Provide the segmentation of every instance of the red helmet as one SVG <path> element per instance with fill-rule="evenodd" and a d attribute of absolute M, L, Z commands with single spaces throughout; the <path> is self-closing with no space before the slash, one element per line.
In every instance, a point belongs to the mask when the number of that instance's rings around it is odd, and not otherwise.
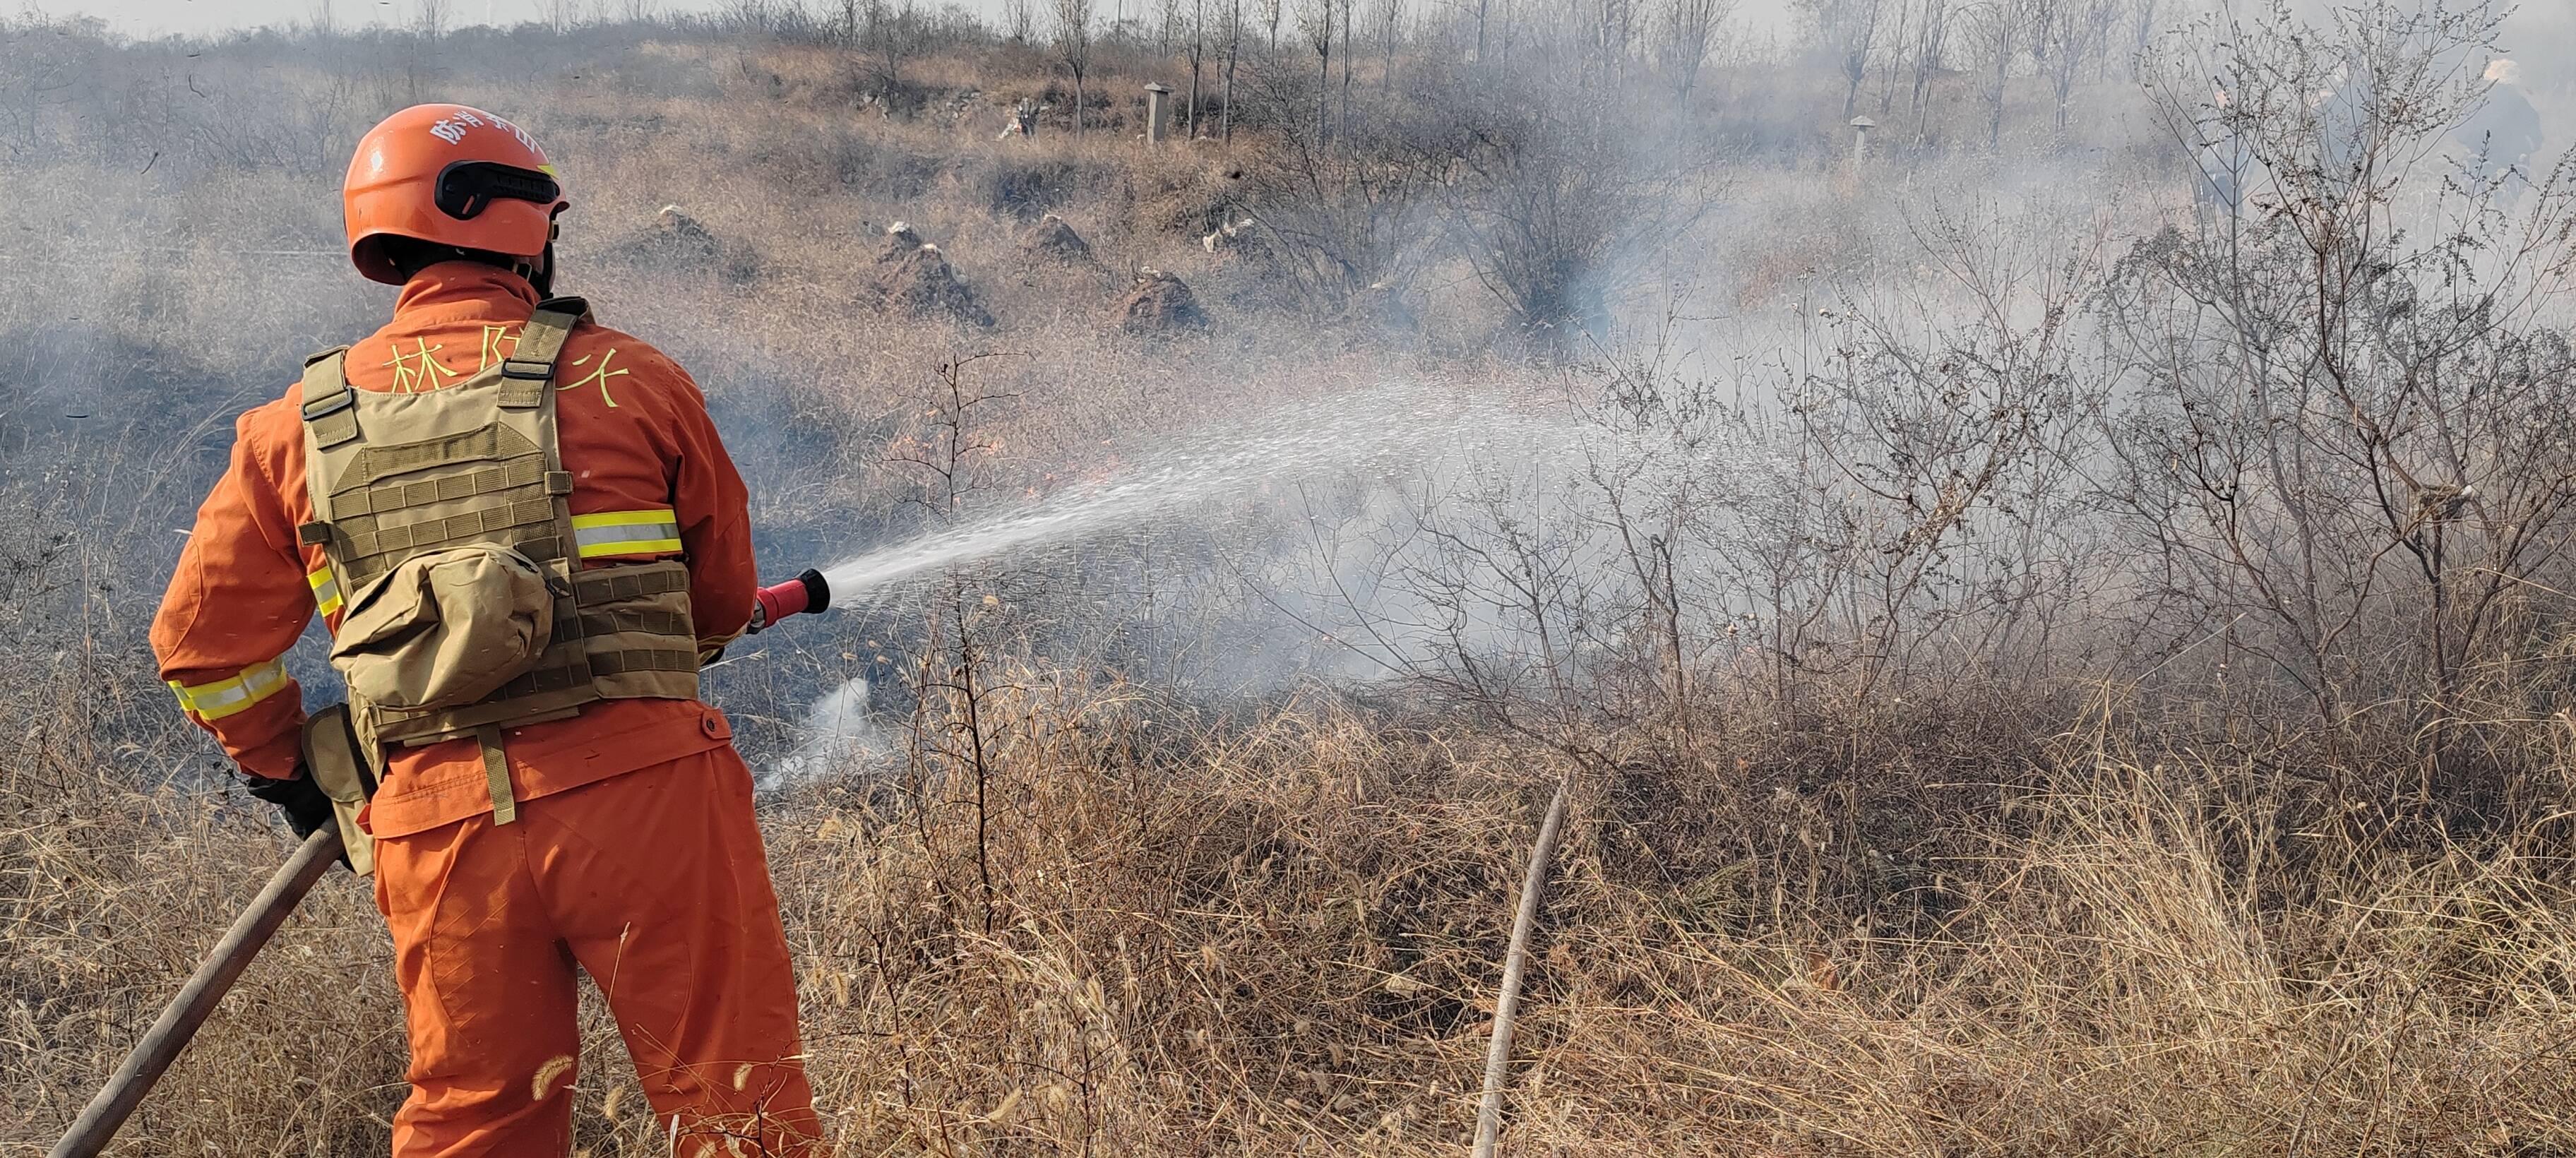
<path fill-rule="evenodd" d="M 381 238 L 395 236 L 531 259 L 543 252 L 552 235 L 552 218 L 569 205 L 543 152 L 529 133 L 504 119 L 460 104 L 422 104 L 398 111 L 362 137 L 344 183 L 344 212 L 352 262 L 366 278 L 399 285 L 404 276 L 382 252 Z"/>

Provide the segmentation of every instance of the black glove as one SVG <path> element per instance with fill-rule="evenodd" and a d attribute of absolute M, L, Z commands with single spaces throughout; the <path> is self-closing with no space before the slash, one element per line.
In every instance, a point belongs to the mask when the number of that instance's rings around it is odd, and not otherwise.
<path fill-rule="evenodd" d="M 325 826 L 337 824 L 333 802 L 316 784 L 307 770 L 300 763 L 293 778 L 284 780 L 253 776 L 247 787 L 251 795 L 278 806 L 299 839 L 308 837 Z"/>

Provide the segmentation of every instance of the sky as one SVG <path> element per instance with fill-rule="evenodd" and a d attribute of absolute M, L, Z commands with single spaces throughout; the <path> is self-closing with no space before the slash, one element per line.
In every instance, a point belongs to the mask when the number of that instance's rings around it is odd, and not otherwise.
<path fill-rule="evenodd" d="M 417 0 L 36 0 L 30 6 L 53 16 L 98 16 L 119 32 L 143 38 L 168 33 L 197 34 L 255 27 L 311 23 L 321 4 L 330 3 L 334 19 L 346 25 L 378 21 L 408 23 Z M 543 0 L 448 0 L 458 23 L 507 25 L 547 19 L 551 6 Z M 675 12 L 716 9 L 721 0 L 658 0 L 659 11 Z"/>
<path fill-rule="evenodd" d="M 97 16 L 124 35 L 148 37 L 171 33 L 201 34 L 263 26 L 310 24 L 320 4 L 330 3 L 335 20 L 345 25 L 373 22 L 408 23 L 419 0 L 24 0 L 27 6 L 54 16 Z M 456 23 L 507 25 L 547 19 L 552 7 L 548 0 L 447 0 Z M 724 6 L 726 0 L 648 0 L 660 12 L 710 11 Z M 999 15 L 1002 0 L 954 0 L 990 18 Z M 1766 9 L 1786 10 L 1788 0 L 1749 0 L 1738 7 L 1747 14 Z M 573 0 L 578 6 L 621 12 L 627 8 L 623 0 Z M 1110 16 L 1122 0 L 1098 0 L 1097 12 Z M 1143 12 L 1153 0 L 1123 0 L 1131 14 Z M 925 0 L 925 7 L 941 7 L 952 0 Z"/>
<path fill-rule="evenodd" d="M 310 23 L 323 3 L 330 5 L 333 19 L 344 26 L 380 22 L 408 24 L 421 0 L 16 0 L 22 7 L 54 16 L 97 16 L 118 32 L 142 38 L 168 34 L 204 34 L 263 26 L 290 26 Z M 549 20 L 554 0 L 446 0 L 453 24 L 511 25 Z M 2516 12 L 2510 27 L 2515 35 L 2555 39 L 2576 32 L 2576 0 L 2503 0 Z M 1789 25 L 1792 0 L 1743 0 L 1735 6 L 1735 19 L 1755 29 L 1776 32 Z M 709 11 L 725 7 L 730 0 L 642 0 L 665 14 Z M 1095 10 L 1105 19 L 1121 11 L 1141 16 L 1156 0 L 1095 0 Z M 999 17 L 1003 0 L 919 0 L 929 9 L 956 3 L 991 19 Z M 577 8 L 605 13 L 629 11 L 628 0 L 569 0 Z M 2294 0 L 2302 7 L 2314 7 L 2320 0 Z M 1407 7 L 1419 7 L 1427 0 L 1411 0 Z M 2507 50 L 2524 49 L 2508 39 Z"/>

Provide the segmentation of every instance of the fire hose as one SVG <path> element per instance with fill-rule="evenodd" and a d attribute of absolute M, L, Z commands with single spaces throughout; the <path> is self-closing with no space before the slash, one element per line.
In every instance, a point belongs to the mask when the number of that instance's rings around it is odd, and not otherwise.
<path fill-rule="evenodd" d="M 226 931 L 49 1154 L 49 1158 L 90 1158 L 102 1152 L 275 932 L 333 863 L 341 858 L 344 843 L 337 827 L 326 824 L 303 841 Z M 808 568 L 796 578 L 759 590 L 748 632 L 756 633 L 791 615 L 824 611 L 829 607 L 829 588 L 820 572 Z"/>

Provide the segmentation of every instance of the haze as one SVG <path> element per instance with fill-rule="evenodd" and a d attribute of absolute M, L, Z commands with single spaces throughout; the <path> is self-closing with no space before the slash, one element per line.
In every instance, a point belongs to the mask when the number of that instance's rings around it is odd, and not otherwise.
<path fill-rule="evenodd" d="M 30 7 L 52 15 L 94 16 L 119 33 L 131 36 L 205 35 L 245 29 L 310 23 L 326 4 L 333 19 L 344 24 L 404 24 L 413 20 L 418 0 L 74 0 Z M 450 0 L 456 17 L 465 23 L 501 26 L 548 19 L 553 5 L 542 0 Z M 1787 25 L 1788 0 L 1756 0 L 1745 5 L 1738 18 L 1774 27 Z M 728 7 L 724 0 L 645 0 L 648 8 L 662 14 L 711 13 Z M 1140 15 L 1150 8 L 1153 0 L 1103 0 L 1100 15 L 1112 19 Z M 989 18 L 1000 12 L 999 0 L 963 0 L 955 5 Z M 577 7 L 608 12 L 605 0 L 569 0 Z M 615 10 L 621 14 L 635 5 L 619 3 Z M 948 4 L 923 4 L 924 8 L 944 7 Z"/>
<path fill-rule="evenodd" d="M 130 36 L 205 35 L 252 28 L 309 24 L 327 4 L 332 19 L 344 24 L 403 24 L 412 21 L 419 0 L 71 0 L 67 3 L 30 4 L 28 8 L 48 14 L 96 17 L 117 32 Z M 467 24 L 502 26 L 547 19 L 555 5 L 542 0 L 449 0 L 456 18 Z M 1758 27 L 1783 28 L 1788 24 L 1789 0 L 1752 0 L 1742 6 L 1736 18 Z M 644 7 L 661 14 L 712 13 L 729 7 L 725 0 L 644 0 Z M 1139 16 L 1151 8 L 1153 0 L 1106 0 L 1098 6 L 1103 17 Z M 963 7 L 989 19 L 1000 12 L 1000 0 L 961 0 L 952 4 L 922 4 L 922 8 Z M 567 0 L 575 7 L 609 15 L 608 0 Z M 624 13 L 637 5 L 619 2 L 614 11 Z"/>

